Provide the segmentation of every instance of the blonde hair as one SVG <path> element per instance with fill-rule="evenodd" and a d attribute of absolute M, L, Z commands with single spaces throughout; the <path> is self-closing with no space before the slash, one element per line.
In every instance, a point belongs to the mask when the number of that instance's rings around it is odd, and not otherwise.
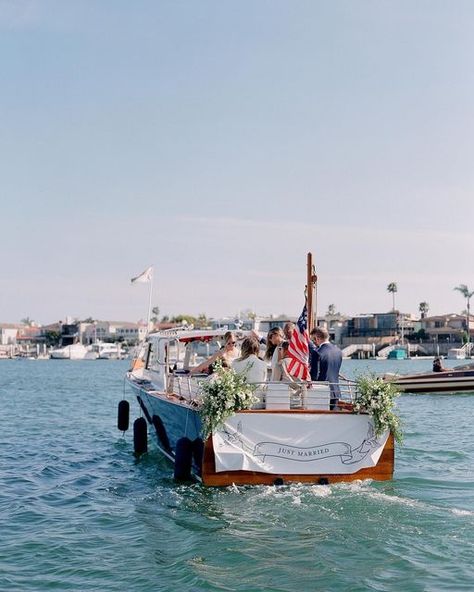
<path fill-rule="evenodd" d="M 245 360 L 251 355 L 258 355 L 259 349 L 259 343 L 255 338 L 247 337 L 242 343 L 240 360 Z"/>
<path fill-rule="evenodd" d="M 234 332 L 232 331 L 227 331 L 224 335 L 224 344 L 228 344 L 226 343 L 231 340 L 236 341 L 236 336 Z"/>

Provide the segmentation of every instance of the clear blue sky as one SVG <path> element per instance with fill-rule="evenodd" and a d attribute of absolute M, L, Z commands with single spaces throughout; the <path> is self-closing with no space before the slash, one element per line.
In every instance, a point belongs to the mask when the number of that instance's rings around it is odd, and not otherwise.
<path fill-rule="evenodd" d="M 319 275 L 319 309 L 323 313 L 330 302 L 347 315 L 391 309 L 387 283 L 398 283 L 397 307 L 416 312 L 420 301 L 429 301 L 432 313 L 462 311 L 465 302 L 452 288 L 462 282 L 474 289 L 474 245 L 471 226 L 474 215 L 474 4 L 469 1 L 319 1 L 315 0 L 61 1 L 0 0 L 0 176 L 1 230 L 0 321 L 16 321 L 27 315 L 43 323 L 70 316 L 136 320 L 146 314 L 147 287 L 129 285 L 130 278 L 154 263 L 156 299 L 162 314 L 199 313 L 220 316 L 250 307 L 261 314 L 301 311 L 307 250 L 314 253 Z"/>

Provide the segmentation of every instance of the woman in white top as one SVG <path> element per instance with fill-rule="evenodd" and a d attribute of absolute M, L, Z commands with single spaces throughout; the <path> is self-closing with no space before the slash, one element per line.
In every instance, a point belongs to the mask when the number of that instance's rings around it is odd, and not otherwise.
<path fill-rule="evenodd" d="M 237 339 L 235 333 L 227 331 L 224 336 L 224 345 L 214 354 L 195 368 L 191 369 L 191 374 L 212 373 L 213 365 L 219 358 L 221 360 L 224 367 L 230 367 L 233 360 L 237 359 L 238 353 L 236 346 Z"/>
<path fill-rule="evenodd" d="M 247 337 L 243 342 L 241 349 L 241 356 L 232 362 L 232 368 L 238 373 L 245 376 L 248 383 L 258 383 L 265 382 L 267 378 L 267 364 L 258 357 L 259 348 L 259 344 L 256 339 Z"/>
<path fill-rule="evenodd" d="M 266 360 L 271 361 L 271 381 L 280 381 L 282 377 L 282 373 L 280 363 L 280 347 L 284 340 L 284 333 L 280 327 L 274 327 L 267 333 L 267 339 L 265 357 Z"/>

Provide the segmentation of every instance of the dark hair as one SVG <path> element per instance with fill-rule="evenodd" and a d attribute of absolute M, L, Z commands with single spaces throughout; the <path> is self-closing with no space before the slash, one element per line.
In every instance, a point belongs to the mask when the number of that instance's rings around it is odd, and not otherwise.
<path fill-rule="evenodd" d="M 329 338 L 329 334 L 327 330 L 325 328 L 321 327 L 316 327 L 311 330 L 311 336 L 316 336 L 324 340 L 326 340 Z"/>
<path fill-rule="evenodd" d="M 288 350 L 289 346 L 289 341 L 284 341 L 281 345 L 281 346 L 283 350 Z"/>
<path fill-rule="evenodd" d="M 273 354 L 276 348 L 276 346 L 272 343 L 271 339 L 273 336 L 279 334 L 282 338 L 284 335 L 282 329 L 279 327 L 275 327 L 270 329 L 267 335 L 266 350 L 265 355 L 265 359 L 269 360 L 272 359 Z"/>

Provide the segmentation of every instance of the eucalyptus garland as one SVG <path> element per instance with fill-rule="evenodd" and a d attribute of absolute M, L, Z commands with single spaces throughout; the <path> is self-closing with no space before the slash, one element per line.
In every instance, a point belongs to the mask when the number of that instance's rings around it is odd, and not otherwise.
<path fill-rule="evenodd" d="M 396 441 L 400 443 L 403 441 L 403 437 L 400 418 L 394 409 L 396 398 L 401 394 L 393 385 L 372 374 L 360 376 L 356 379 L 356 392 L 354 406 L 354 410 L 357 414 L 364 410 L 373 417 L 375 432 L 377 436 L 381 435 L 388 429 L 391 431 Z"/>
<path fill-rule="evenodd" d="M 239 411 L 251 408 L 258 400 L 254 393 L 256 389 L 256 385 L 249 384 L 244 376 L 236 372 L 232 369 L 223 368 L 221 362 L 217 361 L 214 366 L 214 373 L 206 380 L 201 382 L 201 402 L 200 411 L 203 428 L 203 437 L 206 438 L 216 429 L 220 427 L 225 422 L 227 418 Z"/>

